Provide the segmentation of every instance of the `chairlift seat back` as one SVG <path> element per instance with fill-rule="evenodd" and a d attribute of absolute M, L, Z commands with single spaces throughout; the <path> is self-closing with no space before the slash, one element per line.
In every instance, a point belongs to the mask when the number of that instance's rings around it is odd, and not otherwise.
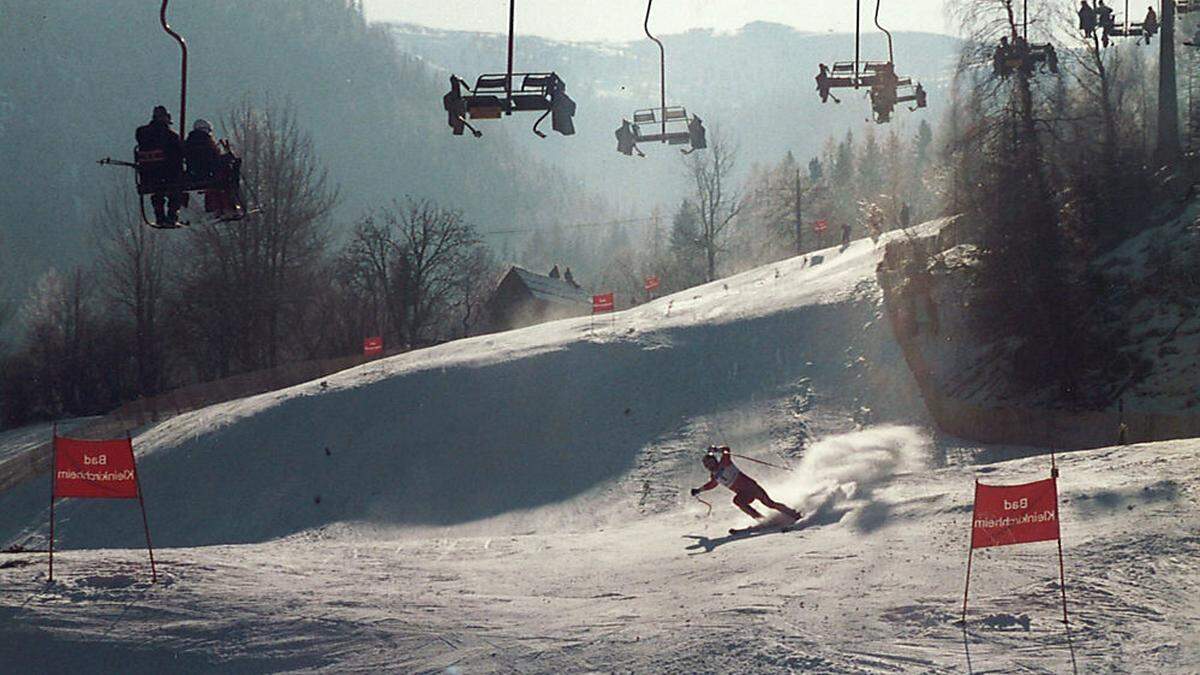
<path fill-rule="evenodd" d="M 473 119 L 496 119 L 500 118 L 504 107 L 501 97 L 490 95 L 476 95 L 464 97 L 469 116 Z"/>

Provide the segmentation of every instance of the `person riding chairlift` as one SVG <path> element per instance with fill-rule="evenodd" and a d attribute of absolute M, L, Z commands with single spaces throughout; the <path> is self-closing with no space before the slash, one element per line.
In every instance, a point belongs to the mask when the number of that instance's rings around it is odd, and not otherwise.
<path fill-rule="evenodd" d="M 1080 8 L 1077 13 L 1079 18 L 1079 27 L 1084 33 L 1084 38 L 1093 38 L 1097 25 L 1097 15 L 1095 10 L 1089 4 L 1087 0 L 1082 0 Z"/>
<path fill-rule="evenodd" d="M 1105 5 L 1104 0 L 1096 0 L 1095 10 L 1097 19 L 1097 25 L 1101 28 L 1102 34 L 1102 43 L 1104 47 L 1108 47 L 1110 32 L 1115 28 L 1115 21 L 1113 11 L 1111 8 Z"/>
<path fill-rule="evenodd" d="M 185 194 L 178 189 L 166 190 L 170 186 L 178 186 L 182 179 L 183 163 L 181 140 L 179 136 L 171 127 L 172 118 L 166 108 L 162 105 L 154 107 L 151 122 L 136 129 L 135 138 L 137 143 L 136 156 L 137 168 L 143 185 L 153 188 L 162 187 L 164 191 L 156 191 L 151 196 L 156 225 L 162 227 L 175 226 L 178 222 L 178 211 L 185 205 Z"/>
<path fill-rule="evenodd" d="M 1143 34 L 1146 44 L 1149 45 L 1153 36 L 1158 32 L 1159 26 L 1157 15 L 1153 7 L 1149 7 L 1143 23 Z"/>
<path fill-rule="evenodd" d="M 203 119 L 197 119 L 185 142 L 185 155 L 189 180 L 197 182 L 210 182 L 216 186 L 204 191 L 206 213 L 214 213 L 219 220 L 236 216 L 240 208 L 228 187 L 230 176 L 232 157 L 228 154 L 223 152 L 214 137 L 212 124 Z"/>

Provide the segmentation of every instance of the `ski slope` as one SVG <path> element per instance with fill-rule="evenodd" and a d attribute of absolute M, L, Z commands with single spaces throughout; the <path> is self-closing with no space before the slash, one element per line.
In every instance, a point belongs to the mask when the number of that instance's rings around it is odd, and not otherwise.
<path fill-rule="evenodd" d="M 189 413 L 142 431 L 135 439 L 162 583 L 149 585 L 139 514 L 132 503 L 67 500 L 57 506 L 56 584 L 46 585 L 44 553 L 0 555 L 0 661 L 19 672 L 40 670 L 230 672 L 964 672 L 989 672 L 1063 672 L 1071 667 L 1058 608 L 1056 550 L 1052 543 L 986 550 L 975 557 L 969 644 L 958 625 L 973 479 L 1018 483 L 1047 475 L 1043 456 L 977 466 L 979 459 L 1028 455 L 1031 449 L 978 448 L 932 435 L 888 327 L 879 319 L 873 270 L 882 249 L 862 240 L 814 265 L 797 258 L 676 294 L 609 317 L 575 319 L 461 341 L 382 360 L 314 382 Z M 1196 487 L 1200 440 L 1079 452 L 1060 457 L 1068 585 L 1076 658 L 1085 671 L 1188 672 L 1200 668 L 1200 521 Z M 740 461 L 772 494 L 809 514 L 799 531 L 732 538 L 725 531 L 748 522 L 722 491 L 709 492 L 713 513 L 686 493 L 707 478 L 697 459 L 710 443 L 728 443 L 737 452 L 794 467 L 790 473 Z M 46 534 L 48 486 L 29 484 L 0 496 L 0 545 L 43 546 Z"/>

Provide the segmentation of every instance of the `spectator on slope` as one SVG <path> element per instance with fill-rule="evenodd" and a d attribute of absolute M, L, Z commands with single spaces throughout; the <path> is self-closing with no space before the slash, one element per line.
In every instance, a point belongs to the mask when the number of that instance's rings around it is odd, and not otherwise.
<path fill-rule="evenodd" d="M 719 484 L 725 486 L 735 493 L 733 503 L 746 514 L 757 520 L 765 518 L 750 505 L 756 500 L 769 507 L 786 515 L 794 520 L 799 520 L 803 515 L 783 504 L 774 501 L 756 481 L 740 471 L 732 461 L 730 448 L 711 446 L 701 461 L 711 475 L 710 481 L 698 488 L 692 488 L 691 493 L 694 497 L 701 492 L 713 489 Z"/>
<path fill-rule="evenodd" d="M 851 242 L 852 229 L 849 223 L 843 223 L 841 230 L 841 246 L 843 250 L 849 246 Z"/>

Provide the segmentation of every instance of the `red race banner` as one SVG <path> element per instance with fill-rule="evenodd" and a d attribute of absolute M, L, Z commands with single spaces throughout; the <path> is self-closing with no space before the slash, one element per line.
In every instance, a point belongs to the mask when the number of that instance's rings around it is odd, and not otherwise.
<path fill-rule="evenodd" d="M 644 282 L 644 289 L 647 291 L 652 291 L 658 289 L 660 284 L 658 275 L 653 275 L 645 277 Z"/>
<path fill-rule="evenodd" d="M 56 437 L 54 439 L 54 476 L 52 498 L 102 498 L 133 499 L 139 497 L 138 485 L 132 445 L 129 439 L 94 441 Z"/>
<path fill-rule="evenodd" d="M 363 346 L 363 354 L 368 357 L 382 354 L 383 350 L 383 338 L 379 336 L 378 336 L 364 338 Z"/>
<path fill-rule="evenodd" d="M 825 219 L 821 219 L 813 222 L 813 228 L 814 232 L 821 233 L 827 230 L 828 226 L 828 221 Z"/>
<path fill-rule="evenodd" d="M 592 297 L 593 313 L 609 312 L 613 311 L 615 306 L 614 293 L 610 293 L 595 295 Z"/>
<path fill-rule="evenodd" d="M 972 549 L 1060 539 L 1056 478 L 1051 478 L 1026 484 L 1007 486 L 976 485 L 971 545 Z"/>

